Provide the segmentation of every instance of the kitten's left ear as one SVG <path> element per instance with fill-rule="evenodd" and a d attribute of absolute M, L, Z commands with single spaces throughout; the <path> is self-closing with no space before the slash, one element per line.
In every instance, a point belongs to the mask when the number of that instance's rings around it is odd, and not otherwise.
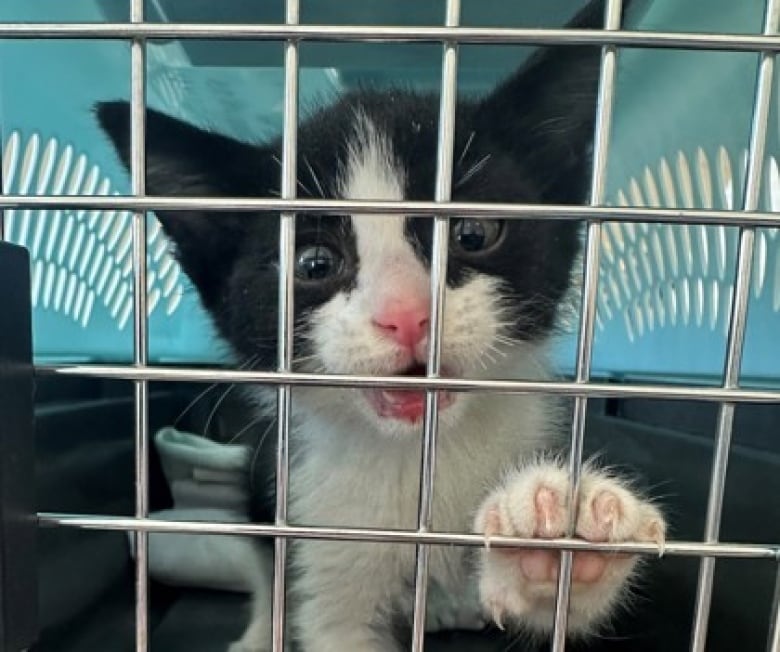
<path fill-rule="evenodd" d="M 539 200 L 554 203 L 582 203 L 588 185 L 601 59 L 601 46 L 561 46 L 545 48 L 535 54 L 520 70 L 502 84 L 480 104 L 476 112 L 472 128 L 478 136 L 487 136 L 492 147 L 505 151 L 529 173 L 541 195 Z M 594 0 L 571 21 L 567 27 L 577 29 L 601 29 L 604 25 L 605 0 Z"/>
<path fill-rule="evenodd" d="M 146 113 L 146 182 L 148 194 L 165 196 L 248 197 L 268 196 L 279 183 L 279 170 L 270 147 L 250 145 L 188 124 L 150 109 Z M 197 209 L 190 211 L 156 211 L 166 233 L 175 242 L 178 259 L 185 271 L 198 288 L 207 307 L 216 307 L 223 295 L 222 284 L 228 277 L 240 248 L 246 237 L 249 216 L 245 213 L 215 212 L 210 214 Z M 123 163 L 129 169 L 131 164 L 130 127 L 130 106 L 125 102 L 107 102 L 96 105 L 96 115 L 99 125 L 110 140 Z"/>

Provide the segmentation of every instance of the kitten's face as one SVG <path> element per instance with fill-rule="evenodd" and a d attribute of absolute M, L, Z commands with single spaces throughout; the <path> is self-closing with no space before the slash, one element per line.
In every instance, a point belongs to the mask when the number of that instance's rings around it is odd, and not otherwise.
<path fill-rule="evenodd" d="M 428 348 L 432 219 L 388 215 L 338 216 L 300 215 L 296 218 L 295 369 L 344 374 L 424 375 Z M 566 48 L 540 55 L 482 102 L 462 102 L 457 110 L 453 199 L 464 201 L 539 202 L 574 203 L 584 198 L 597 85 L 598 48 Z M 513 368 L 528 361 L 530 347 L 545 339 L 553 326 L 556 310 L 567 288 L 578 241 L 577 226 L 571 222 L 474 219 L 452 215 L 442 340 L 442 374 L 449 377 L 511 377 Z M 299 194 L 358 200 L 431 200 L 434 193 L 438 98 L 401 91 L 359 91 L 316 113 L 300 127 L 298 147 Z M 273 215 L 170 213 L 158 216 L 177 246 L 179 258 L 220 330 L 242 360 L 253 360 L 256 367 L 274 367 L 276 358 L 279 218 Z M 150 194 L 270 196 L 278 189 L 280 142 L 251 146 L 199 130 L 152 111 L 147 118 L 147 183 Z M 424 412 L 424 391 L 372 390 L 308 390 L 300 392 L 300 408 L 311 410 L 336 408 L 385 433 L 417 432 Z M 99 106 L 99 120 L 127 160 L 127 105 L 106 104 Z M 443 419 L 457 420 L 468 408 L 467 396 L 441 392 L 439 399 Z"/>
<path fill-rule="evenodd" d="M 386 215 L 303 219 L 296 254 L 297 292 L 311 293 L 298 322 L 300 368 L 330 373 L 378 375 L 424 375 L 428 351 L 432 219 Z M 528 341 L 544 338 L 551 326 L 556 305 L 565 289 L 576 244 L 576 230 L 571 224 L 542 224 L 451 217 L 449 259 L 442 342 L 442 375 L 460 378 L 510 375 L 518 356 L 527 355 Z M 395 101 L 413 103 L 419 122 L 414 124 L 405 112 L 384 114 L 371 99 L 362 95 L 340 112 L 353 122 L 338 131 L 345 135 L 343 144 L 332 149 L 324 162 L 302 142 L 304 187 L 318 187 L 329 196 L 359 200 L 430 199 L 433 189 L 436 131 L 434 98 L 421 100 L 403 96 Z M 522 183 L 522 169 L 486 151 L 474 130 L 458 140 L 459 163 L 454 175 L 455 199 L 478 199 L 493 187 L 494 199 L 537 201 Z M 349 391 L 354 397 L 342 407 L 355 410 L 384 432 L 418 431 L 424 415 L 425 392 L 369 389 Z M 468 395 L 441 392 L 438 400 L 444 419 L 461 413 Z"/>

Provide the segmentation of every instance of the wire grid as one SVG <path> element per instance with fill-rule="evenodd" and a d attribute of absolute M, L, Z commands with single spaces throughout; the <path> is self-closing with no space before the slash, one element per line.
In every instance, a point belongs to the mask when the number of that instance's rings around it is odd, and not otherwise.
<path fill-rule="evenodd" d="M 287 0 L 285 25 L 158 24 L 144 23 L 144 0 L 131 0 L 131 22 L 124 24 L 0 23 L 0 38 L 128 39 L 131 44 L 131 158 L 132 198 L 2 196 L 0 208 L 50 208 L 125 209 L 134 213 L 134 357 L 132 366 L 79 365 L 39 367 L 37 373 L 132 380 L 135 388 L 136 504 L 135 518 L 54 513 L 39 513 L 41 525 L 89 529 L 133 531 L 136 538 L 136 651 L 148 650 L 148 533 L 155 532 L 256 535 L 275 538 L 273 650 L 282 652 L 284 646 L 286 541 L 290 538 L 404 543 L 418 546 L 412 650 L 422 651 L 429 545 L 483 546 L 481 535 L 429 531 L 438 419 L 436 390 L 548 393 L 576 398 L 569 464 L 574 497 L 580 472 L 585 408 L 590 397 L 695 399 L 720 403 L 704 540 L 700 542 L 670 541 L 664 553 L 702 558 L 691 649 L 698 652 L 705 648 L 715 558 L 780 559 L 780 548 L 774 544 L 729 544 L 717 540 L 735 407 L 738 403 L 779 403 L 780 391 L 740 389 L 738 376 L 743 345 L 756 226 L 780 227 L 780 215 L 757 211 L 775 59 L 779 46 L 780 0 L 768 0 L 763 35 L 634 32 L 620 29 L 621 0 L 607 1 L 604 30 L 460 28 L 458 0 L 448 0 L 444 27 L 300 26 L 298 0 Z M 450 193 L 457 70 L 457 48 L 460 43 L 510 43 L 534 45 L 590 44 L 603 46 L 591 194 L 588 207 L 452 203 Z M 753 112 L 744 203 L 741 212 L 602 207 L 617 53 L 619 46 L 744 51 L 761 52 Z M 438 42 L 443 45 L 442 84 L 435 202 L 297 200 L 295 184 L 298 107 L 298 44 L 300 40 Z M 438 378 L 445 279 L 449 214 L 510 219 L 543 218 L 588 221 L 582 307 L 575 379 L 570 382 L 500 381 Z M 338 376 L 291 372 L 294 214 L 307 212 L 338 214 L 399 214 L 432 217 L 434 232 L 430 345 L 427 378 Z M 736 282 L 727 343 L 727 357 L 722 386 L 714 388 L 603 384 L 589 380 L 600 244 L 599 232 L 604 221 L 722 224 L 740 227 Z M 145 190 L 145 48 L 148 38 L 286 40 L 282 196 L 278 199 L 197 198 L 146 197 Z M 190 209 L 214 210 L 281 212 L 280 233 L 279 355 L 277 372 L 148 367 L 145 211 Z M 324 385 L 342 387 L 381 386 L 425 389 L 427 395 L 418 526 L 415 531 L 389 531 L 380 529 L 292 526 L 287 523 L 288 451 L 291 388 L 296 385 Z M 279 400 L 276 516 L 274 525 L 169 521 L 148 518 L 148 381 L 170 381 L 260 383 L 277 387 Z M 491 545 L 561 550 L 562 560 L 552 649 L 564 651 L 572 550 L 658 554 L 656 546 L 634 543 L 595 543 L 569 538 L 539 540 L 504 537 L 491 539 Z M 780 565 L 768 647 L 771 652 L 780 652 Z"/>

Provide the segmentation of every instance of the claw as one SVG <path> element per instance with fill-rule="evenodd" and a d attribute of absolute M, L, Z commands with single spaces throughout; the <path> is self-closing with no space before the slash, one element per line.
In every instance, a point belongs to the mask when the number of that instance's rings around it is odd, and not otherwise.
<path fill-rule="evenodd" d="M 653 528 L 655 535 L 653 539 L 658 547 L 659 551 L 659 558 L 663 557 L 665 553 L 665 537 L 662 528 L 658 526 Z"/>
<path fill-rule="evenodd" d="M 495 601 L 492 606 L 492 616 L 493 620 L 496 625 L 501 631 L 506 631 L 502 621 L 503 610 Z"/>

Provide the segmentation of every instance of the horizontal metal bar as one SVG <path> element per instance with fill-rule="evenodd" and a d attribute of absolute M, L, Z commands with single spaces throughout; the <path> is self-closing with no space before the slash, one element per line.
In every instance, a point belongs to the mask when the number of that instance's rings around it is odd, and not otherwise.
<path fill-rule="evenodd" d="M 421 532 L 414 530 L 391 530 L 360 528 L 319 527 L 221 522 L 176 521 L 122 517 L 43 512 L 38 515 L 39 525 L 47 527 L 66 527 L 95 530 L 112 530 L 225 535 L 239 535 L 353 541 L 387 542 L 416 544 L 482 546 L 486 544 L 485 536 L 478 534 L 439 532 Z M 490 547 L 520 547 L 525 548 L 582 551 L 615 552 L 658 556 L 661 552 L 657 545 L 628 542 L 598 543 L 577 539 L 533 539 L 497 536 L 489 539 Z M 713 556 L 718 557 L 780 559 L 780 547 L 776 544 L 753 544 L 707 543 L 683 541 L 672 541 L 665 544 L 662 552 L 664 556 Z"/>
<path fill-rule="evenodd" d="M 439 42 L 450 41 L 477 44 L 560 45 L 582 45 L 741 51 L 780 51 L 780 41 L 774 37 L 755 34 L 664 32 L 621 30 L 612 31 L 556 28 L 551 29 L 525 28 L 415 26 L 316 25 L 173 23 L 14 23 L 2 22 L 0 26 L 0 38 L 29 39 L 53 38 L 60 39 L 156 39 L 275 40 L 294 39 L 319 41 L 418 42 Z"/>
<path fill-rule="evenodd" d="M 499 219 L 547 219 L 571 221 L 597 219 L 604 221 L 629 222 L 704 224 L 780 228 L 780 213 L 749 211 L 630 207 L 601 207 L 543 204 L 523 204 L 468 202 L 385 201 L 381 200 L 365 201 L 348 200 L 257 198 L 162 197 L 44 196 L 0 195 L 0 209 L 54 209 L 144 211 L 182 211 L 279 212 L 382 215 L 395 214 L 424 217 L 445 216 L 469 216 Z"/>
<path fill-rule="evenodd" d="M 466 392 L 481 391 L 512 394 L 542 393 L 566 396 L 582 396 L 604 398 L 649 398 L 744 403 L 780 403 L 780 390 L 640 384 L 631 385 L 596 382 L 579 383 L 558 381 L 488 380 L 449 378 L 431 378 L 408 376 L 379 376 L 337 375 L 291 372 L 235 370 L 207 368 L 152 366 L 144 368 L 114 365 L 41 365 L 36 367 L 36 373 L 43 375 L 56 375 L 99 378 L 111 380 L 138 380 L 213 383 L 224 383 L 344 387 L 387 387 L 411 389 L 434 389 Z"/>

